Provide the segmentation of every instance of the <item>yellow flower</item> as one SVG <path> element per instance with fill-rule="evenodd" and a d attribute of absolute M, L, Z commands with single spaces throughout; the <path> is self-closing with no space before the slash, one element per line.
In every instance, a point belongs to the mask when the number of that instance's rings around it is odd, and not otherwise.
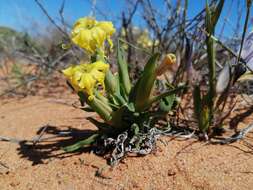
<path fill-rule="evenodd" d="M 176 61 L 176 56 L 174 54 L 170 53 L 168 54 L 167 54 L 164 58 L 162 62 L 158 67 L 156 70 L 156 75 L 159 76 L 163 74 L 168 70 L 172 70 L 174 65 L 175 65 Z"/>
<path fill-rule="evenodd" d="M 98 87 L 98 85 L 100 85 L 104 88 L 104 83 L 105 75 L 109 68 L 109 65 L 101 61 L 99 61 L 89 64 L 81 63 L 80 65 L 70 66 L 69 68 L 65 69 L 62 71 L 70 83 L 77 92 L 82 91 L 88 94 L 89 95 L 89 99 L 92 99 L 94 89 Z"/>
<path fill-rule="evenodd" d="M 110 22 L 103 21 L 99 22 L 92 18 L 87 17 L 83 18 L 80 18 L 74 25 L 72 30 L 71 35 L 72 42 L 89 52 L 89 53 L 94 54 L 98 48 L 102 51 L 104 50 L 104 43 L 107 39 L 107 41 L 112 49 L 113 45 L 113 44 L 110 38 L 113 34 L 115 32 L 115 28 L 114 28 L 112 23 Z"/>
<path fill-rule="evenodd" d="M 112 36 L 114 34 L 115 30 L 114 26 L 113 26 L 112 22 L 102 21 L 101 22 L 97 22 L 96 26 L 100 28 L 105 31 L 106 35 L 108 36 Z"/>

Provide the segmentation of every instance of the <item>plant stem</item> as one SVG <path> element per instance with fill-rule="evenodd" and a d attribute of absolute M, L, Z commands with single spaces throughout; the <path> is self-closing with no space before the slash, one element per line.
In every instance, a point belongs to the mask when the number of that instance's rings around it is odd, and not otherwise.
<path fill-rule="evenodd" d="M 211 36 L 207 36 L 206 40 L 207 50 L 208 59 L 209 77 L 209 83 L 208 100 L 207 104 L 208 104 L 210 116 L 210 121 L 212 120 L 213 114 L 213 109 L 215 94 L 215 88 L 216 72 L 215 55 L 214 42 Z M 214 34 L 215 30 L 215 23 L 212 23 L 212 16 L 211 12 L 209 8 L 208 2 L 207 1 L 206 10 L 206 28 L 208 33 L 212 35 Z"/>

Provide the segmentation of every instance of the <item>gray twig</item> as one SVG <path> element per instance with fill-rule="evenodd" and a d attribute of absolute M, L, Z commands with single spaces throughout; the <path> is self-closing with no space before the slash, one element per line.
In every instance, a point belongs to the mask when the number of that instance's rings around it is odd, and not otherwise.
<path fill-rule="evenodd" d="M 53 18 L 49 15 L 47 11 L 44 7 L 39 0 L 34 0 L 36 3 L 47 17 L 48 17 L 49 20 L 58 30 L 68 38 L 69 38 L 68 34 L 59 26 L 57 25 Z"/>
<path fill-rule="evenodd" d="M 50 125 L 45 125 L 40 133 L 37 137 L 33 138 L 32 142 L 33 140 L 33 145 L 35 145 L 39 142 L 41 141 L 43 135 L 45 134 L 46 130 L 49 126 Z"/>

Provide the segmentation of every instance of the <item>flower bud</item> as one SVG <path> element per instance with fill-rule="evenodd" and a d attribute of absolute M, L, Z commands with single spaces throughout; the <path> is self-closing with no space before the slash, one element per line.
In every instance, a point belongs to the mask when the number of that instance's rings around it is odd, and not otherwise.
<path fill-rule="evenodd" d="M 164 57 L 164 58 L 162 62 L 158 67 L 156 70 L 156 76 L 159 76 L 163 74 L 167 71 L 169 70 L 173 70 L 173 67 L 176 62 L 176 56 L 174 54 L 170 53 L 168 54 Z"/>

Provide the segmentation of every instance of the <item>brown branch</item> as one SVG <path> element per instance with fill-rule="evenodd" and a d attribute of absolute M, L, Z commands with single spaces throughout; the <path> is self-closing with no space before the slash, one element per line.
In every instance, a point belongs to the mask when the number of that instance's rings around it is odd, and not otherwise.
<path fill-rule="evenodd" d="M 69 38 L 69 36 L 61 27 L 57 25 L 54 19 L 52 18 L 44 7 L 39 0 L 34 0 L 35 2 L 40 8 L 47 17 L 52 24 L 63 34 L 65 34 L 63 35 Z"/>

